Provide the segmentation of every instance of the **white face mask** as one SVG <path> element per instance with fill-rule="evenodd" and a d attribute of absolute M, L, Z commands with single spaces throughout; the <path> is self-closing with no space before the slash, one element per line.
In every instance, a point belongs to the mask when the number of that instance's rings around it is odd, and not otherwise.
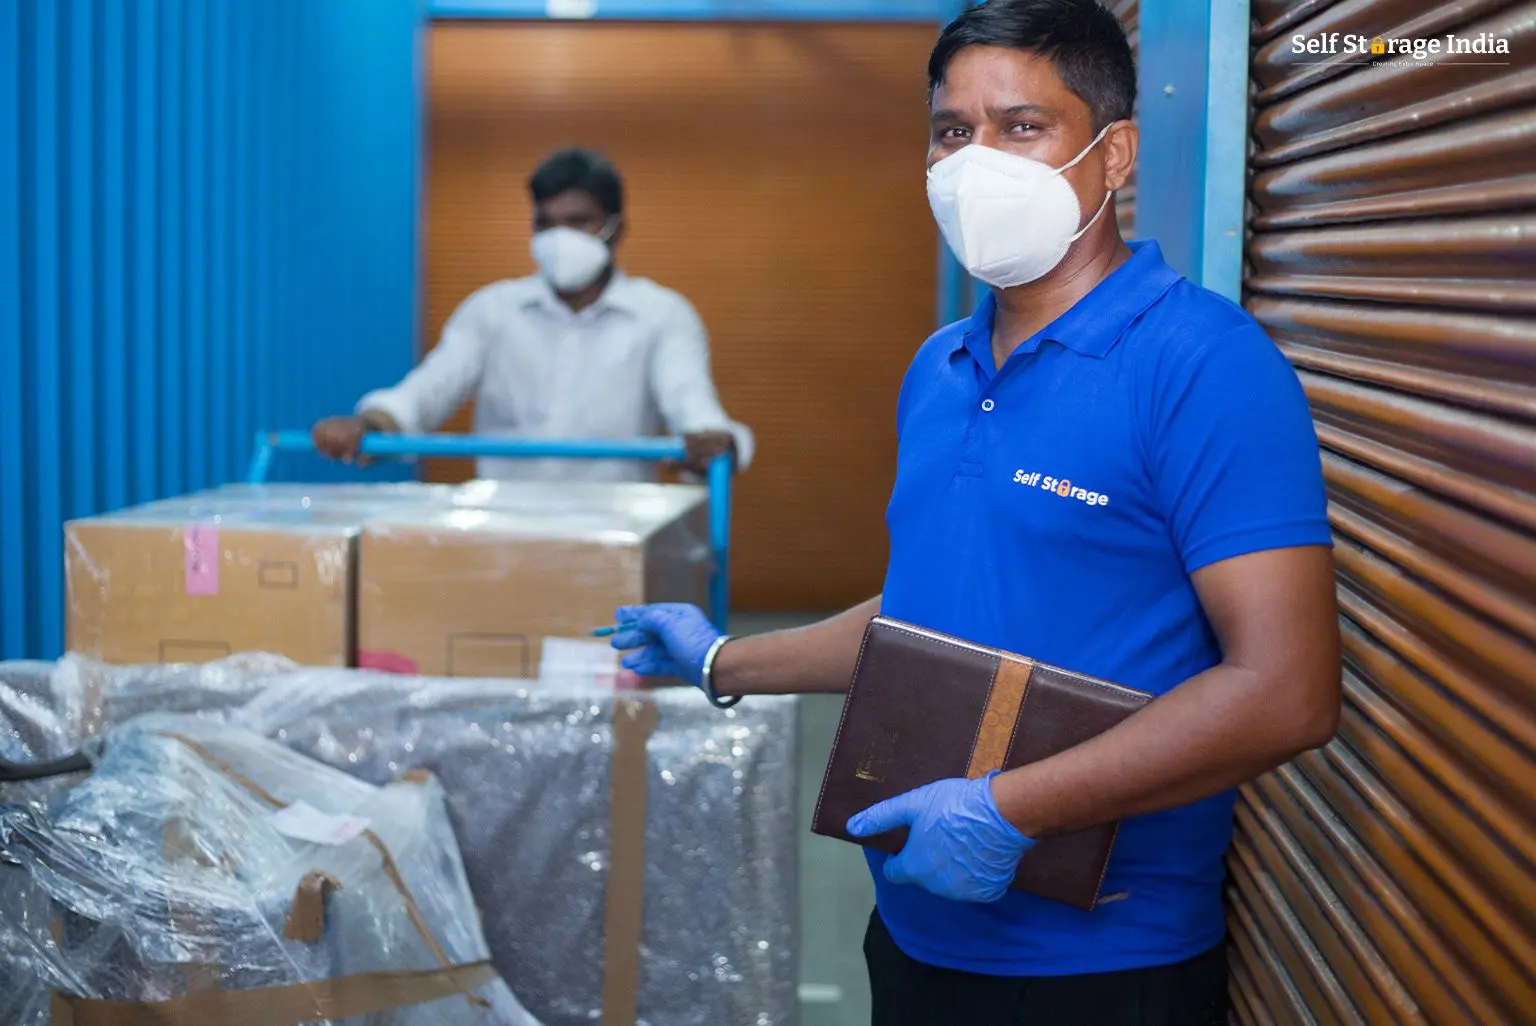
<path fill-rule="evenodd" d="M 574 228 L 557 227 L 538 232 L 532 238 L 531 253 L 542 274 L 557 291 L 563 293 L 576 292 L 592 284 L 610 265 L 611 253 L 606 243 L 612 236 L 615 225 L 611 219 L 601 234 L 596 236 Z"/>
<path fill-rule="evenodd" d="M 1094 224 L 1109 202 L 1109 192 L 1089 223 L 1079 228 L 1081 210 L 1077 197 L 1062 173 L 1077 164 L 1103 137 L 1109 125 L 1072 161 L 1057 170 L 1042 162 L 972 143 L 929 168 L 926 188 L 933 214 L 947 243 L 970 274 L 992 286 L 1004 289 L 1034 281 L 1056 268 L 1074 242 Z"/>

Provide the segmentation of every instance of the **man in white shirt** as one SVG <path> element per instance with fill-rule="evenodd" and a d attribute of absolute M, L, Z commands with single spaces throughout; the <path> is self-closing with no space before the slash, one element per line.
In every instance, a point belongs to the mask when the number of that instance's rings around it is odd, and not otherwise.
<path fill-rule="evenodd" d="M 445 325 L 439 345 L 400 384 L 365 395 L 352 415 L 321 420 L 312 431 L 317 450 L 335 459 L 355 460 L 363 436 L 370 432 L 420 433 L 434 430 L 473 395 L 475 434 L 544 438 L 630 438 L 670 433 L 686 438 L 689 470 L 701 473 L 716 454 L 731 451 L 739 469 L 750 464 L 754 446 L 752 431 L 725 415 L 711 376 L 707 333 L 687 298 L 647 279 L 627 276 L 614 265 L 613 252 L 623 233 L 623 185 L 614 167 L 600 155 L 571 148 L 548 157 L 529 179 L 535 230 L 531 248 L 539 275 L 495 282 L 476 291 L 459 306 Z M 492 479 L 617 481 L 653 479 L 655 469 L 636 461 L 484 459 L 478 465 L 479 476 Z"/>

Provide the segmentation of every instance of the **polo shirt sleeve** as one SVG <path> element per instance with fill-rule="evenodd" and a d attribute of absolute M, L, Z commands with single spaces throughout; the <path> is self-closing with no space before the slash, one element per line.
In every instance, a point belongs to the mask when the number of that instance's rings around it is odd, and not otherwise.
<path fill-rule="evenodd" d="M 1269 549 L 1331 544 L 1318 444 L 1305 394 L 1291 365 L 1256 323 L 1249 321 L 1200 345 L 1184 347 L 1159 364 L 1151 414 L 1149 449 L 1154 493 L 1188 573 L 1226 559 Z"/>

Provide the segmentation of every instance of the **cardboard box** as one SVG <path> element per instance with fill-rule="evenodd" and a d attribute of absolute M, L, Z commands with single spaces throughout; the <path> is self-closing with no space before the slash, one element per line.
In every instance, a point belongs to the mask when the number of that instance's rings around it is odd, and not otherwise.
<path fill-rule="evenodd" d="M 589 636 L 593 628 L 610 622 L 618 605 L 671 600 L 706 605 L 710 565 L 706 491 L 702 488 L 641 484 L 474 483 L 463 488 L 457 508 L 399 507 L 376 510 L 367 520 L 359 545 L 359 666 L 443 676 L 535 677 L 611 673 L 617 666 L 611 648 Z"/>
<path fill-rule="evenodd" d="M 204 496 L 165 501 L 66 524 L 67 639 L 69 650 L 112 663 L 199 663 L 246 651 L 271 652 L 310 665 L 347 666 L 355 655 L 354 589 L 361 510 L 319 510 L 298 503 Z"/>

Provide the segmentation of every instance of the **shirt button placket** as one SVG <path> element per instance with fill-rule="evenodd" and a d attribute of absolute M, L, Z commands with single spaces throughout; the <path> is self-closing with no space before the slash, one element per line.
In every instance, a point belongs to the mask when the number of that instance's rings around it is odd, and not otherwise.
<path fill-rule="evenodd" d="M 995 401 L 988 397 L 982 399 L 974 411 L 970 416 L 965 433 L 963 454 L 957 472 L 960 477 L 979 477 L 983 472 L 987 433 L 985 426 L 980 423 L 980 414 L 995 409 Z"/>

